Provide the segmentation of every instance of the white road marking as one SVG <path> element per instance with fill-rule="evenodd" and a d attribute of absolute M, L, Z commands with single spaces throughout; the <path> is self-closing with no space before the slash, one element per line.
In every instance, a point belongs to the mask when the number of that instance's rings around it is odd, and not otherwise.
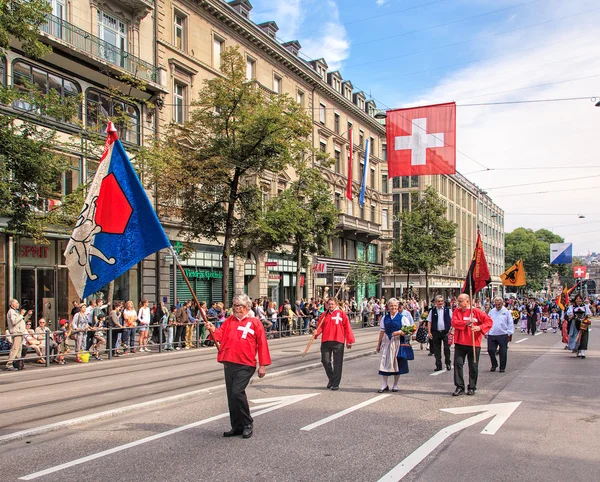
<path fill-rule="evenodd" d="M 430 439 L 401 462 L 389 472 L 380 478 L 378 482 L 391 481 L 397 482 L 403 478 L 416 466 L 448 438 L 453 434 L 461 430 L 493 417 L 481 433 L 492 435 L 495 434 L 502 425 L 520 404 L 521 402 L 506 403 L 456 408 L 452 409 L 440 409 L 444 411 L 457 414 L 470 413 L 478 411 L 484 412 L 444 428 L 438 432 Z"/>
<path fill-rule="evenodd" d="M 445 369 L 445 368 L 441 370 L 431 373 L 430 376 L 437 376 L 441 374 L 446 372 L 450 372 L 451 371 Z M 452 364 L 451 368 L 453 369 L 454 367 Z"/>
<path fill-rule="evenodd" d="M 300 430 L 305 431 L 309 431 L 352 412 L 369 405 L 389 396 L 389 394 L 385 394 L 383 395 L 379 395 L 371 399 L 349 408 L 325 418 L 321 420 L 301 428 Z"/>
<path fill-rule="evenodd" d="M 528 338 L 524 338 L 515 342 L 513 343 L 519 344 L 517 343 L 521 343 L 528 340 Z"/>
<path fill-rule="evenodd" d="M 537 333 L 533 336 L 538 336 L 544 333 L 540 331 L 539 332 L 535 332 Z"/>
<path fill-rule="evenodd" d="M 193 428 L 224 418 L 229 417 L 229 413 L 225 413 L 215 416 L 160 433 L 135 441 L 65 463 L 21 477 L 18 480 L 32 480 L 53 473 L 93 460 L 162 438 Z M 317 395 L 318 393 L 254 400 L 253 403 L 262 403 L 262 405 L 253 408 L 252 415 L 257 416 L 289 405 Z"/>

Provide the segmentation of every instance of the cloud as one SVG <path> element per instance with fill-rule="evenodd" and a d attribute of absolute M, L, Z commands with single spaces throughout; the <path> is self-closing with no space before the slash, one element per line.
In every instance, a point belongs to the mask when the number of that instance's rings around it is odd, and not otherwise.
<path fill-rule="evenodd" d="M 273 19 L 279 26 L 278 38 L 282 41 L 299 40 L 302 46 L 301 53 L 311 59 L 324 58 L 329 66 L 330 70 L 338 70 L 342 65 L 344 60 L 348 58 L 350 51 L 350 43 L 346 29 L 340 22 L 339 8 L 335 0 L 261 0 L 252 2 L 256 12 L 251 18 L 258 23 Z"/>
<path fill-rule="evenodd" d="M 580 166 L 600 166 L 600 159 L 595 146 L 600 123 L 600 111 L 590 100 L 459 107 L 466 104 L 594 96 L 600 96 L 600 57 L 597 46 L 600 39 L 597 28 L 600 11 L 574 16 L 597 5 L 590 1 L 574 0 L 568 3 L 552 0 L 517 17 L 506 18 L 504 25 L 493 25 L 495 29 L 504 30 L 509 21 L 511 26 L 530 25 L 552 18 L 570 17 L 563 20 L 505 35 L 492 37 L 476 44 L 475 58 L 494 57 L 455 71 L 440 80 L 436 86 L 408 99 L 404 96 L 392 105 L 422 105 L 456 100 L 459 106 L 457 110 L 457 149 L 493 170 L 479 173 L 484 168 L 457 152 L 457 168 L 486 191 L 505 211 L 505 228 L 508 232 L 519 226 L 552 229 L 574 245 L 575 252 L 600 251 L 600 208 L 596 207 L 594 186 L 600 181 L 600 168 L 579 169 Z M 540 184 L 536 183 L 576 177 L 588 177 L 577 181 Z M 514 184 L 526 184 L 518 187 L 502 188 Z M 545 169 L 524 171 L 524 167 Z"/>
<path fill-rule="evenodd" d="M 380 6 L 384 5 L 387 1 L 388 0 L 376 0 L 376 4 L 379 6 Z"/>

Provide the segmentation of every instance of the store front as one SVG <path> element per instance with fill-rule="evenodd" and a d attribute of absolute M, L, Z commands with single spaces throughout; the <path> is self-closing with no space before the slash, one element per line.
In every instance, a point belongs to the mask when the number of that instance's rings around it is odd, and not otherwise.
<path fill-rule="evenodd" d="M 293 256 L 270 253 L 266 264 L 267 271 L 268 295 L 269 299 L 274 301 L 279 307 L 286 299 L 295 304 L 296 290 L 296 280 L 297 262 L 291 257 Z M 302 288 L 302 297 L 306 297 L 305 274 L 305 269 L 301 267 L 300 285 Z"/>
<path fill-rule="evenodd" d="M 206 301 L 208 306 L 213 302 L 223 302 L 222 295 L 223 280 L 222 263 L 222 247 L 206 245 L 195 245 L 195 251 L 181 256 L 181 265 L 199 302 Z M 170 300 L 175 300 L 185 301 L 194 299 L 180 271 L 171 259 L 170 272 Z M 231 306 L 233 294 L 234 269 L 232 256 L 230 265 L 229 280 L 229 299 L 227 305 Z M 173 246 L 176 243 L 172 241 Z"/>

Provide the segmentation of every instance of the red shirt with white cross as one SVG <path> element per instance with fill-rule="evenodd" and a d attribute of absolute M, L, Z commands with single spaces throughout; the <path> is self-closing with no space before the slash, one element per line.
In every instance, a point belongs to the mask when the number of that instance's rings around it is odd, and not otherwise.
<path fill-rule="evenodd" d="M 355 339 L 351 327 L 349 320 L 345 312 L 338 308 L 331 312 L 328 310 L 322 314 L 319 320 L 320 325 L 314 336 L 316 338 L 322 333 L 323 335 L 322 342 L 331 341 L 335 341 L 341 343 L 351 344 L 355 343 Z"/>
<path fill-rule="evenodd" d="M 256 357 L 258 353 L 258 361 L 260 366 L 266 366 L 271 364 L 271 359 L 263 324 L 256 318 L 248 315 L 240 320 L 235 316 L 231 314 L 223 323 L 220 328 L 215 329 L 212 338 L 220 343 L 220 348 L 217 360 L 220 362 L 229 362 L 256 367 Z"/>

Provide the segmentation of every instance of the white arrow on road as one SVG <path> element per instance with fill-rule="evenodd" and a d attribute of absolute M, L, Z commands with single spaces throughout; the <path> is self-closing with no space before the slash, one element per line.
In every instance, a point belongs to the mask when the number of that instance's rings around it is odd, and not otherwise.
<path fill-rule="evenodd" d="M 487 419 L 492 418 L 481 433 L 493 436 L 522 402 L 514 402 L 444 409 L 440 410 L 455 414 L 461 414 L 479 412 L 483 412 L 474 416 L 449 426 L 441 430 L 425 443 L 401 462 L 389 472 L 379 479 L 379 482 L 386 481 L 398 481 L 405 477 L 408 473 L 440 445 L 449 437 L 453 434 Z"/>
<path fill-rule="evenodd" d="M 100 458 L 140 445 L 215 421 L 224 418 L 229 417 L 229 413 L 225 413 L 202 420 L 198 421 L 164 432 L 160 433 L 132 442 L 125 444 L 62 464 L 18 478 L 20 480 L 31 480 Z M 318 393 L 306 394 L 278 397 L 253 400 L 252 402 L 260 405 L 252 407 L 252 415 L 255 417 L 286 406 L 299 402 L 317 395 Z"/>

